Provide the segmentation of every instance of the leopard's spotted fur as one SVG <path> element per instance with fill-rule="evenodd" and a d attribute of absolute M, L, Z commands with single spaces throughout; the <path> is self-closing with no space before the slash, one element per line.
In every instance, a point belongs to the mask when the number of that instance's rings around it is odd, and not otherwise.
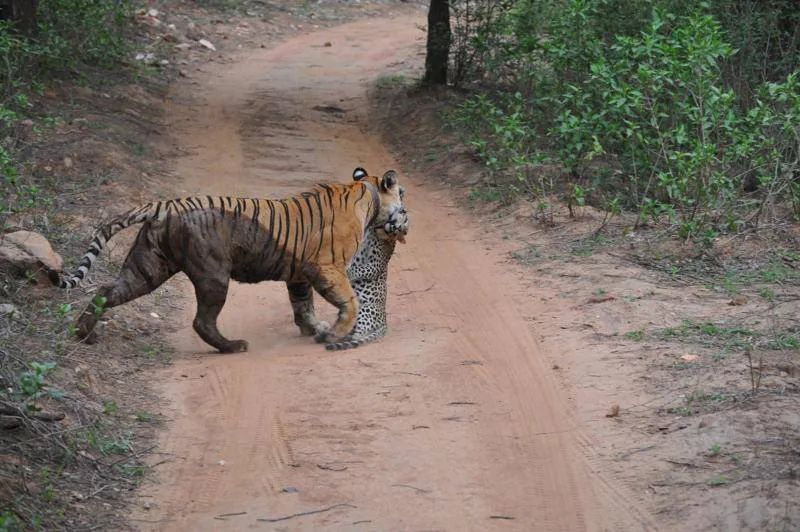
<path fill-rule="evenodd" d="M 367 231 L 364 242 L 356 254 L 347 272 L 353 288 L 359 301 L 359 307 L 355 327 L 351 333 L 341 341 L 327 344 L 325 349 L 332 350 L 350 349 L 376 340 L 384 336 L 387 330 L 387 320 L 386 311 L 388 264 L 396 245 L 396 237 L 380 237 L 376 234 L 380 229 Z"/>

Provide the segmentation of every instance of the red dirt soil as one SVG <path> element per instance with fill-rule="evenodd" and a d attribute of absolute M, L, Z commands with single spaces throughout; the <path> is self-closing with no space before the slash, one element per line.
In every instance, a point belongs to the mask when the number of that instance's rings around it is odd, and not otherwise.
<path fill-rule="evenodd" d="M 535 311 L 515 273 L 506 268 L 477 223 L 459 210 L 446 189 L 426 183 L 426 175 L 407 175 L 400 169 L 413 222 L 407 245 L 399 247 L 390 267 L 389 334 L 382 342 L 333 355 L 297 333 L 283 284 L 233 285 L 220 323 L 224 335 L 248 340 L 251 352 L 233 355 L 214 354 L 192 331 L 193 297 L 190 284 L 183 279 L 186 304 L 173 340 L 177 361 L 159 377 L 171 420 L 159 448 L 173 459 L 158 466 L 157 484 L 142 487 L 136 525 L 152 530 L 214 530 L 272 526 L 295 529 L 462 530 L 637 530 L 654 528 L 649 516 L 625 490 L 598 472 L 589 441 L 572 412 L 565 393 L 524 318 Z M 278 197 L 303 190 L 321 180 L 347 180 L 357 165 L 377 174 L 398 166 L 380 140 L 365 134 L 366 89 L 381 72 L 419 52 L 422 17 L 400 16 L 360 21 L 292 38 L 273 48 L 242 51 L 225 64 L 215 64 L 191 85 L 178 85 L 171 96 L 169 126 L 184 154 L 174 165 L 185 193 Z M 262 521 L 316 510 L 327 510 L 272 523 Z M 548 287 L 536 287 L 536 298 L 547 296 Z"/>

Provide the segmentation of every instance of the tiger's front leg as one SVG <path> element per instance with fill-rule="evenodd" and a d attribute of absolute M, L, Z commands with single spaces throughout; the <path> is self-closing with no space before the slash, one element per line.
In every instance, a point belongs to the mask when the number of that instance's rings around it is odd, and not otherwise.
<path fill-rule="evenodd" d="M 315 290 L 327 301 L 339 309 L 337 320 L 329 330 L 317 334 L 314 339 L 320 343 L 324 343 L 338 341 L 346 337 L 355 327 L 359 306 L 359 302 L 348 278 L 345 272 L 330 267 L 321 270 L 312 283 Z"/>
<path fill-rule="evenodd" d="M 289 297 L 293 311 L 295 324 L 299 327 L 302 336 L 314 336 L 325 332 L 331 327 L 327 322 L 318 320 L 315 315 L 313 296 L 313 289 L 310 282 L 305 281 L 286 282 Z"/>

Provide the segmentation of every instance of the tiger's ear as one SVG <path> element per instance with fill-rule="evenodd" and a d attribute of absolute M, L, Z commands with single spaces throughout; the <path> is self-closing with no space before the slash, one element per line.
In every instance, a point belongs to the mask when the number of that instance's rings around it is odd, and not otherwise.
<path fill-rule="evenodd" d="M 391 190 L 398 182 L 397 173 L 393 170 L 388 170 L 383 176 L 381 182 L 381 188 L 385 191 Z"/>
<path fill-rule="evenodd" d="M 359 181 L 368 176 L 368 175 L 365 169 L 361 167 L 358 167 L 354 170 L 353 175 L 353 180 L 355 181 Z"/>

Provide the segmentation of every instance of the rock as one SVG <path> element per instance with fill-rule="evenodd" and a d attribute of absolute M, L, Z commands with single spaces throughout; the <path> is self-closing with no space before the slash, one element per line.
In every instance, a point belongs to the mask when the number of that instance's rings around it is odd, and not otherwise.
<path fill-rule="evenodd" d="M 154 54 L 149 52 L 147 53 L 140 52 L 135 54 L 134 59 L 137 61 L 141 61 L 148 65 L 157 62 L 156 58 Z"/>
<path fill-rule="evenodd" d="M 82 391 L 91 396 L 97 396 L 99 392 L 99 386 L 97 380 L 90 370 L 86 367 L 81 365 L 75 366 L 76 386 Z"/>
<path fill-rule="evenodd" d="M 197 30 L 193 27 L 189 26 L 185 33 L 185 38 L 191 41 L 198 41 L 205 38 L 205 34 L 202 32 Z"/>
<path fill-rule="evenodd" d="M 0 317 L 6 317 L 13 318 L 19 315 L 19 310 L 15 305 L 8 303 L 0 304 Z"/>
<path fill-rule="evenodd" d="M 33 139 L 35 136 L 34 125 L 34 121 L 30 119 L 25 119 L 18 122 L 15 128 L 15 131 L 17 139 L 24 142 Z"/>
<path fill-rule="evenodd" d="M 63 260 L 52 248 L 47 239 L 38 233 L 27 231 L 16 231 L 0 235 L 0 270 L 6 271 L 12 274 L 24 277 L 31 276 L 32 280 L 40 284 L 49 284 L 48 272 L 60 272 L 63 266 Z"/>
<path fill-rule="evenodd" d="M 11 429 L 19 427 L 21 424 L 22 420 L 20 417 L 4 415 L 0 415 L 0 429 Z"/>
<path fill-rule="evenodd" d="M 748 300 L 745 296 L 740 295 L 736 295 L 731 301 L 729 301 L 728 305 L 733 306 L 742 306 L 747 304 Z"/>
<path fill-rule="evenodd" d="M 216 47 L 211 42 L 206 39 L 199 39 L 198 42 L 199 44 L 208 49 L 214 51 L 216 51 Z"/>

